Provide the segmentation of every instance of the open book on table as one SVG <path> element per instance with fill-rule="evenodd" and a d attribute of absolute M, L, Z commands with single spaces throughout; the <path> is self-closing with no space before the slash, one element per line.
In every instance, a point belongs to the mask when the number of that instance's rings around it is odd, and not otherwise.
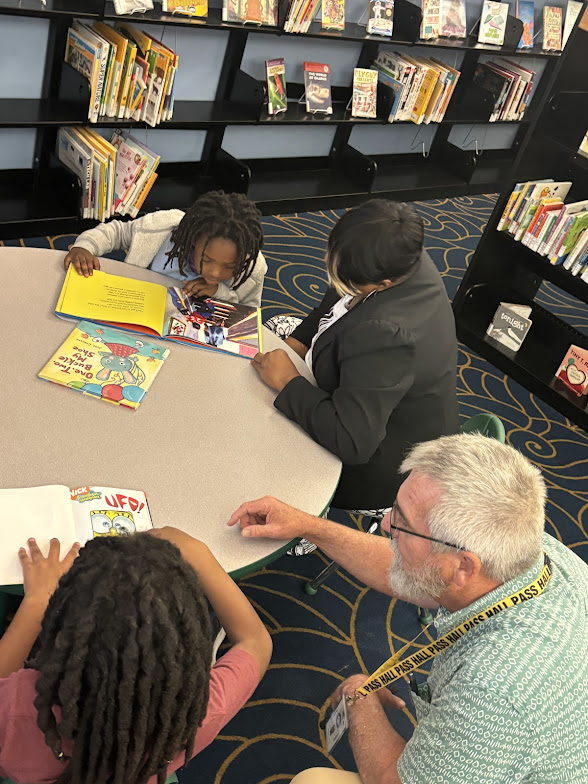
<path fill-rule="evenodd" d="M 57 484 L 39 487 L 12 489 L 0 489 L 0 585 L 22 584 L 22 573 L 18 553 L 19 547 L 26 546 L 28 538 L 35 538 L 43 553 L 47 555 L 51 538 L 59 538 L 62 558 L 77 540 L 82 544 L 94 538 L 104 536 L 125 536 L 153 528 L 145 492 L 99 487 L 83 487 L 72 489 Z"/>
<path fill-rule="evenodd" d="M 260 309 L 241 304 L 229 303 L 213 298 L 201 298 L 182 294 L 181 289 L 96 271 L 88 278 L 80 276 L 70 264 L 55 311 L 58 316 L 70 319 L 82 319 L 180 342 L 250 358 L 262 350 Z"/>

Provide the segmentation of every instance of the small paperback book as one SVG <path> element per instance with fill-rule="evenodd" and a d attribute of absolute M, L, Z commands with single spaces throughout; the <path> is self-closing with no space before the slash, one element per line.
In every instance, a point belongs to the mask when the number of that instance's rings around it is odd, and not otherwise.
<path fill-rule="evenodd" d="M 511 303 L 501 303 L 496 311 L 492 321 L 487 330 L 487 335 L 513 352 L 517 352 L 520 348 L 527 333 L 533 323 L 529 318 L 531 311 L 531 307 L 527 306 L 516 305 Z"/>
<path fill-rule="evenodd" d="M 564 385 L 579 397 L 588 394 L 588 350 L 579 347 L 575 345 L 571 345 L 562 362 L 556 374 L 556 378 L 560 380 Z"/>
<path fill-rule="evenodd" d="M 51 537 L 60 539 L 62 558 L 76 541 L 83 544 L 95 538 L 107 536 L 128 536 L 138 532 L 147 531 L 153 527 L 145 493 L 140 491 L 98 487 L 80 487 L 72 489 L 59 485 L 12 489 L 0 489 L 0 537 L 2 544 L 0 551 L 0 585 L 22 584 L 22 570 L 18 556 L 18 550 L 30 537 L 35 538 L 43 554 L 47 556 Z"/>
<path fill-rule="evenodd" d="M 203 0 L 192 2 L 185 0 L 162 0 L 162 11 L 165 13 L 175 13 L 197 17 L 208 17 L 208 4 L 207 0 Z"/>
<path fill-rule="evenodd" d="M 310 113 L 321 112 L 332 114 L 332 105 L 330 81 L 330 68 L 328 64 L 304 62 L 304 78 L 306 105 L 306 111 Z"/>
<path fill-rule="evenodd" d="M 268 98 L 268 114 L 273 115 L 287 110 L 287 106 L 286 79 L 285 78 L 285 65 L 283 57 L 278 59 L 266 60 L 266 67 Z"/>
<path fill-rule="evenodd" d="M 377 114 L 377 93 L 378 71 L 370 69 L 355 68 L 354 71 L 352 100 L 352 117 L 376 118 Z"/>
<path fill-rule="evenodd" d="M 40 378 L 122 406 L 136 410 L 169 354 L 169 350 L 145 340 L 138 340 L 136 336 L 109 327 L 100 327 L 93 323 L 81 321 L 38 374 Z"/>
<path fill-rule="evenodd" d="M 262 0 L 241 0 L 240 5 L 240 14 L 242 22 L 256 24 L 260 25 L 264 23 L 264 8 Z"/>
<path fill-rule="evenodd" d="M 543 50 L 548 51 L 561 51 L 562 47 L 562 8 L 551 6 L 545 6 L 543 10 Z"/>
<path fill-rule="evenodd" d="M 502 46 L 503 43 L 509 8 L 507 3 L 491 2 L 486 1 L 483 5 L 482 13 L 480 21 L 478 40 L 481 43 L 487 43 Z"/>
<path fill-rule="evenodd" d="M 432 39 L 436 39 L 439 35 L 440 9 L 440 0 L 423 0 L 422 7 L 422 17 L 420 33 L 420 38 L 424 40 Z"/>
<path fill-rule="evenodd" d="M 439 28 L 440 26 L 440 36 L 444 37 L 463 38 L 467 38 L 465 0 L 441 0 L 440 19 Z"/>
<path fill-rule="evenodd" d="M 516 5 L 516 17 L 523 22 L 523 32 L 518 45 L 520 49 L 533 48 L 534 26 L 534 2 L 531 0 L 517 0 Z"/>
<path fill-rule="evenodd" d="M 345 27 L 345 0 L 322 0 L 322 29 L 330 29 L 343 30 Z"/>
<path fill-rule="evenodd" d="M 566 10 L 565 20 L 563 32 L 562 48 L 565 48 L 568 39 L 572 31 L 578 16 L 583 7 L 583 3 L 576 0 L 568 0 Z"/>
<path fill-rule="evenodd" d="M 394 0 L 369 0 L 368 7 L 368 14 L 367 33 L 388 36 L 392 36 L 393 27 Z"/>

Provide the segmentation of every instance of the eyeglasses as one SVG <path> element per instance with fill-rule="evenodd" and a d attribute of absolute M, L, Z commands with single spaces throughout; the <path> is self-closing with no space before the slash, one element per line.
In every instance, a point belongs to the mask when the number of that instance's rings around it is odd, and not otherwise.
<path fill-rule="evenodd" d="M 415 532 L 403 527 L 396 525 L 392 523 L 392 515 L 400 517 L 401 520 L 405 520 L 397 505 L 396 501 L 391 508 L 391 517 L 389 526 L 390 530 L 390 538 L 392 529 L 433 542 L 454 548 L 460 550 L 464 548 L 449 542 Z"/>

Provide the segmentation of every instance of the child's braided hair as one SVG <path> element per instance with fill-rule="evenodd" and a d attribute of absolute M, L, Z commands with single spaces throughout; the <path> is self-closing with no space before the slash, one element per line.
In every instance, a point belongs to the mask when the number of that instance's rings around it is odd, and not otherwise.
<path fill-rule="evenodd" d="M 237 267 L 232 288 L 236 289 L 250 277 L 253 271 L 258 254 L 263 245 L 263 236 L 260 211 L 244 194 L 234 193 L 228 194 L 222 191 L 211 191 L 201 197 L 188 209 L 177 228 L 170 234 L 173 245 L 164 268 L 177 257 L 180 274 L 185 274 L 189 270 L 194 248 L 198 240 L 205 238 L 204 251 L 211 240 L 219 238 L 230 240 L 237 246 Z"/>
<path fill-rule="evenodd" d="M 160 784 L 164 783 L 167 765 L 178 752 L 184 750 L 186 762 L 192 755 L 196 730 L 201 725 L 207 710 L 212 642 L 207 604 L 196 575 L 173 544 L 145 533 L 126 537 L 100 537 L 89 542 L 60 581 L 43 619 L 41 633 L 27 666 L 38 670 L 36 706 L 39 726 L 55 756 L 67 763 L 56 784 L 143 784 L 156 773 Z M 61 737 L 74 741 L 71 758 L 63 756 Z M 57 722 L 52 708 L 59 707 L 61 719 Z"/>

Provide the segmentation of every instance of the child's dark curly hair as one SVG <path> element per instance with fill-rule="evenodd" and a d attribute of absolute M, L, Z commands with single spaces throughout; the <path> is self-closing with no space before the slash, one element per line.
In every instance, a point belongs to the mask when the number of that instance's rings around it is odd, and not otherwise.
<path fill-rule="evenodd" d="M 233 193 L 228 194 L 221 191 L 211 191 L 201 197 L 188 209 L 177 228 L 170 234 L 173 245 L 164 268 L 177 257 L 180 274 L 184 274 L 189 267 L 196 242 L 202 238 L 206 238 L 204 249 L 211 240 L 219 238 L 233 241 L 237 248 L 237 267 L 232 288 L 236 289 L 250 277 L 253 271 L 258 254 L 263 245 L 263 235 L 260 210 L 243 194 Z"/>
<path fill-rule="evenodd" d="M 192 755 L 195 734 L 207 711 L 212 642 L 207 604 L 194 570 L 184 561 L 175 545 L 145 533 L 126 537 L 100 537 L 89 542 L 60 581 L 43 619 L 41 633 L 27 666 L 38 670 L 36 706 L 39 726 L 55 756 L 67 763 L 57 782 L 65 784 L 143 784 L 156 773 L 160 784 L 164 783 L 167 765 L 178 752 L 184 749 L 186 762 Z M 74 741 L 71 758 L 63 756 L 61 737 Z M 59 707 L 62 718 L 57 722 L 52 708 Z"/>

